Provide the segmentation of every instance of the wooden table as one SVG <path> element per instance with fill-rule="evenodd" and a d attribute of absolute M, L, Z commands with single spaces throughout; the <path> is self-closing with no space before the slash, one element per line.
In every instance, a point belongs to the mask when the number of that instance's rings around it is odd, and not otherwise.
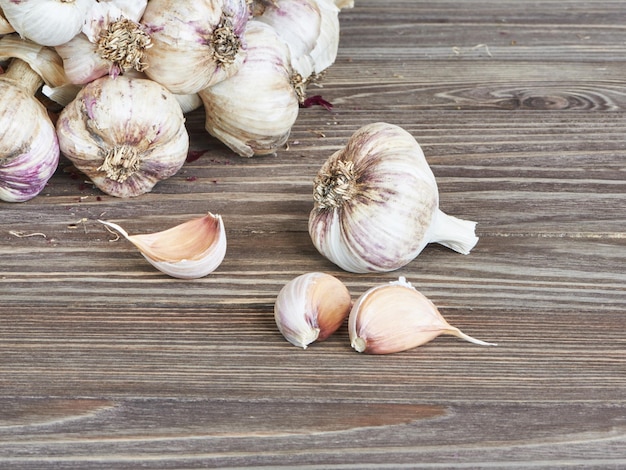
<path fill-rule="evenodd" d="M 358 0 L 355 8 L 342 11 L 340 52 L 317 92 L 335 105 L 331 113 L 321 107 L 302 108 L 287 148 L 274 157 L 239 158 L 203 131 L 202 110 L 187 116 L 196 159 L 147 195 L 125 200 L 109 197 L 74 177 L 65 159 L 43 194 L 25 204 L 0 203 L 0 468 L 102 469 L 247 467 L 364 468 L 626 468 L 626 234 L 626 28 L 626 3 L 619 1 L 476 1 Z M 307 233 L 313 179 L 323 161 L 360 126 L 378 120 L 403 126 L 421 143 L 438 182 L 443 211 L 478 222 L 479 245 L 466 257 L 438 245 L 429 245 L 418 258 L 397 272 L 359 275 L 341 271 L 316 252 Z M 361 355 L 350 348 L 346 328 L 303 351 L 286 342 L 273 323 L 273 304 L 280 287 L 297 275 L 312 271 L 329 272 L 345 282 L 354 298 L 372 286 L 404 276 L 436 303 L 449 322 L 475 337 L 500 344 L 483 348 L 446 335 L 412 351 L 384 356 Z M 147 233 L 164 229 L 209 211 L 223 215 L 229 243 L 226 259 L 214 274 L 195 281 L 174 280 L 153 269 L 127 241 L 116 238 L 95 220 L 100 218 L 121 223 L 130 233 Z"/>

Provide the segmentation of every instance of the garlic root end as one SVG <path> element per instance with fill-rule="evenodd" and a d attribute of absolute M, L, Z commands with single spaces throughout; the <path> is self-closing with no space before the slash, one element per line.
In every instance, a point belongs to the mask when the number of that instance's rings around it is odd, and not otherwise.
<path fill-rule="evenodd" d="M 357 337 L 351 342 L 351 346 L 358 352 L 361 353 L 365 351 L 367 344 L 366 346 L 366 342 L 363 338 L 359 337 Z"/>

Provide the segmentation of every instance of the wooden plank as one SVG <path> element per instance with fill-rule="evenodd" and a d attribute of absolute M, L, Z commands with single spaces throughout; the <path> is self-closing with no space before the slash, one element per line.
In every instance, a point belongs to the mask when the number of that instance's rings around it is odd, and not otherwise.
<path fill-rule="evenodd" d="M 319 88 L 312 88 L 334 104 L 332 112 L 316 107 L 301 110 L 287 147 L 273 157 L 238 158 L 204 131 L 202 109 L 187 115 L 194 160 L 148 195 L 122 200 L 98 192 L 64 160 L 42 195 L 24 204 L 0 204 L 0 467 L 73 469 L 196 468 L 620 468 L 626 466 L 626 347 L 623 330 L 626 307 L 626 188 L 624 170 L 626 140 L 623 42 L 626 4 L 619 1 L 486 1 L 356 0 L 355 8 L 342 11 L 340 54 Z M 312 202 L 312 181 L 323 162 L 362 124 L 383 120 L 403 126 L 419 140 L 438 181 L 442 210 L 478 222 L 479 243 L 468 257 L 432 244 L 413 262 L 396 272 L 359 275 L 342 272 L 315 251 L 306 228 Z M 437 305 L 450 323 L 478 338 L 500 344 L 488 349 L 445 335 L 415 350 L 387 356 L 363 356 L 350 349 L 346 325 L 328 340 L 301 351 L 285 341 L 275 327 L 272 305 L 280 288 L 292 278 L 307 271 L 326 271 L 345 281 L 354 299 L 371 286 L 405 276 Z M 229 244 L 225 262 L 211 275 L 191 282 L 168 278 L 147 264 L 133 246 L 106 230 L 97 219 L 116 221 L 133 234 L 158 231 L 209 211 L 223 215 Z"/>

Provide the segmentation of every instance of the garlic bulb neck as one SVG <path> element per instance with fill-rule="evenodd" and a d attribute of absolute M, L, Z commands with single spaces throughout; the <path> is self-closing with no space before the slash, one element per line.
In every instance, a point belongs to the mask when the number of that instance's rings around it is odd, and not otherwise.
<path fill-rule="evenodd" d="M 123 183 L 130 177 L 139 170 L 141 161 L 138 150 L 136 148 L 126 145 L 111 147 L 107 152 L 103 164 L 97 169 L 106 173 L 106 177 L 119 183 Z"/>
<path fill-rule="evenodd" d="M 147 65 L 145 61 L 145 51 L 152 46 L 151 37 L 141 28 L 139 24 L 127 18 L 120 18 L 119 20 L 109 24 L 107 28 L 103 30 L 97 43 L 97 51 L 102 58 L 112 63 L 114 68 L 118 68 L 118 72 L 124 72 L 133 68 L 140 72 L 144 71 Z"/>
<path fill-rule="evenodd" d="M 34 95 L 35 93 L 43 83 L 43 80 L 40 75 L 35 72 L 26 62 L 20 59 L 14 58 L 11 63 L 3 77 L 14 82 L 27 92 L 30 95 Z"/>
<path fill-rule="evenodd" d="M 479 239 L 475 234 L 476 222 L 462 219 L 449 215 L 438 209 L 434 213 L 429 231 L 428 237 L 431 242 L 440 244 L 462 254 L 469 254 L 471 250 L 477 243 Z"/>
<path fill-rule="evenodd" d="M 241 42 L 239 38 L 235 33 L 232 22 L 229 18 L 223 15 L 219 23 L 213 33 L 210 41 L 213 53 L 213 57 L 216 62 L 222 65 L 229 65 L 235 62 L 236 57 L 241 47 Z"/>
<path fill-rule="evenodd" d="M 338 159 L 333 161 L 328 168 L 324 168 L 316 177 L 314 181 L 314 192 L 313 196 L 319 210 L 340 208 L 344 203 L 350 200 L 357 194 L 358 190 L 354 162 Z"/>

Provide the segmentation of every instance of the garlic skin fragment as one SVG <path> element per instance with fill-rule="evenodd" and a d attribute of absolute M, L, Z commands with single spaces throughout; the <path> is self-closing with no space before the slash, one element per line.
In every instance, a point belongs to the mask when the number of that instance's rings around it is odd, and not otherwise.
<path fill-rule="evenodd" d="M 120 76 L 114 79 L 106 76 L 85 85 L 70 104 L 63 109 L 57 122 L 57 133 L 62 153 L 102 191 L 115 197 L 132 197 L 151 191 L 155 184 L 176 174 L 186 161 L 189 145 L 189 139 L 182 110 L 174 95 L 162 86 L 152 80 Z"/>
<path fill-rule="evenodd" d="M 13 59 L 6 73 L 0 76 L 0 101 L 6 104 L 0 111 L 0 200 L 8 202 L 24 202 L 30 200 L 41 192 L 57 168 L 59 160 L 59 147 L 55 129 L 45 108 L 34 96 L 43 82 L 39 75 L 25 62 L 20 59 Z"/>
<path fill-rule="evenodd" d="M 409 350 L 424 344 L 443 334 L 453 335 L 472 343 L 487 346 L 496 346 L 496 344 L 484 342 L 467 335 L 457 328 L 449 325 L 432 302 L 412 286 L 403 276 L 399 280 L 371 288 L 357 299 L 349 315 L 348 326 L 351 345 L 357 352 L 372 354 L 389 354 Z"/>
<path fill-rule="evenodd" d="M 57 0 L 0 0 L 0 5 L 5 17 L 14 29 L 22 36 L 44 46 L 56 46 L 67 42 L 80 32 L 88 12 L 92 5 L 96 3 L 95 0 L 75 0 L 71 1 Z"/>
<path fill-rule="evenodd" d="M 102 224 L 115 230 L 136 246 L 147 261 L 160 271 L 172 277 L 182 279 L 195 279 L 203 277 L 216 270 L 222 262 L 225 256 L 227 247 L 226 235 L 222 216 L 209 213 L 205 216 L 193 219 L 166 230 L 150 234 L 130 235 L 121 227 L 115 223 L 99 220 Z"/>
<path fill-rule="evenodd" d="M 340 327 L 348 315 L 352 304 L 350 293 L 343 283 L 333 276 L 322 272 L 312 272 L 298 276 L 287 283 L 280 291 L 277 297 L 274 308 L 275 321 L 280 332 L 291 344 L 306 349 L 308 345 L 315 341 L 322 341 L 326 339 Z"/>
<path fill-rule="evenodd" d="M 212 135 L 217 138 L 240 156 L 248 157 L 273 154 L 286 143 L 299 111 L 298 97 L 291 81 L 292 72 L 289 63 L 289 50 L 272 27 L 262 22 L 253 19 L 248 21 L 244 37 L 248 47 L 247 55 L 239 70 L 232 77 L 198 92 L 204 104 L 206 117 L 205 128 Z"/>
<path fill-rule="evenodd" d="M 176 94 L 194 94 L 233 75 L 240 67 L 246 55 L 246 44 L 242 37 L 249 14 L 245 0 L 150 0 L 141 21 L 152 40 L 153 46 L 146 51 L 147 68 L 146 73 L 150 78 L 160 83 Z"/>
<path fill-rule="evenodd" d="M 325 162 L 314 181 L 314 206 L 309 217 L 309 232 L 313 243 L 320 253 L 344 270 L 356 273 L 393 271 L 409 263 L 431 242 L 437 242 L 466 255 L 479 240 L 474 234 L 475 223 L 447 215 L 438 208 L 439 198 L 436 181 L 419 145 L 409 133 L 395 125 L 380 122 L 364 126 L 353 134 L 344 148 L 336 152 Z"/>

